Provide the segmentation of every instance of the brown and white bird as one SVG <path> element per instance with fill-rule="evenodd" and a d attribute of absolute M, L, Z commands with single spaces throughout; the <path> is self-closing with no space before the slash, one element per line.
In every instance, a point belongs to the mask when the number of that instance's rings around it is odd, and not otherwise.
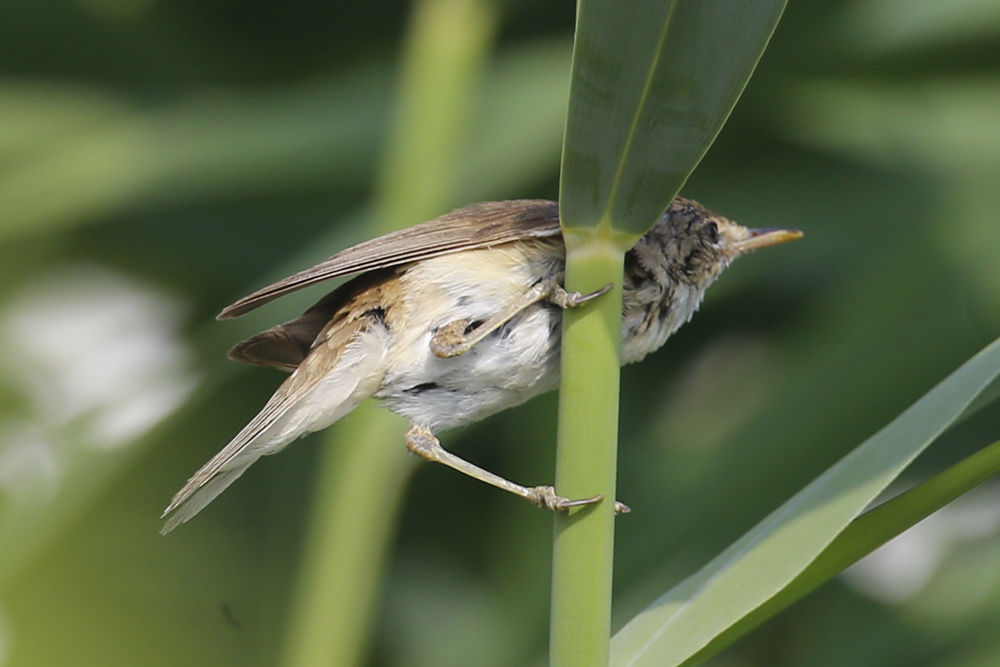
<path fill-rule="evenodd" d="M 188 481 L 166 509 L 165 533 L 194 516 L 261 456 L 274 454 L 301 436 L 330 426 L 370 396 L 412 422 L 405 441 L 411 452 L 447 465 L 553 510 L 595 500 L 574 501 L 558 496 L 550 486 L 523 487 L 477 467 L 443 449 L 433 433 L 473 422 L 558 387 L 562 311 L 601 295 L 570 293 L 562 287 L 565 255 L 556 203 L 539 199 L 472 204 L 436 219 L 350 247 L 313 267 L 257 291 L 223 310 L 218 319 L 237 317 L 289 292 L 329 279 L 352 274 L 361 274 L 328 294 L 296 320 L 274 327 L 235 346 L 228 356 L 235 361 L 275 367 L 291 373 L 258 415 Z M 800 231 L 780 229 L 749 230 L 686 199 L 676 198 L 655 225 L 625 256 L 623 291 L 622 364 L 638 361 L 657 348 L 697 310 L 707 288 L 734 259 L 753 250 L 799 238 Z"/>

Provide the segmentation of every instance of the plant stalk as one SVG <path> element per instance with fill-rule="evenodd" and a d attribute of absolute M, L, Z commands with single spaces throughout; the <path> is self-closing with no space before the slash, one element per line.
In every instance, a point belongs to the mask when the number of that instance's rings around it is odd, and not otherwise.
<path fill-rule="evenodd" d="M 609 656 L 618 419 L 623 259 L 625 251 L 600 227 L 595 234 L 564 231 L 567 243 L 566 289 L 589 293 L 612 283 L 612 290 L 585 306 L 564 311 L 556 470 L 556 493 L 572 499 L 601 495 L 605 498 L 599 503 L 555 514 L 550 649 L 551 667 L 607 667 Z"/>
<path fill-rule="evenodd" d="M 379 411 L 374 403 L 365 402 L 348 419 L 336 425 L 322 454 L 315 499 L 301 575 L 305 584 L 298 589 L 290 626 L 285 664 L 305 667 L 361 664 L 380 576 L 395 527 L 407 479 L 415 464 L 402 445 L 406 423 L 391 413 Z"/>
<path fill-rule="evenodd" d="M 415 465 L 405 450 L 403 421 L 367 402 L 331 431 L 318 481 L 307 549 L 295 599 L 283 664 L 287 667 L 351 667 L 364 661 L 378 586 L 409 472 Z M 416 0 L 404 51 L 395 119 L 374 206 L 376 235 L 414 224 L 444 212 L 450 207 L 459 170 L 458 157 L 464 144 L 483 59 L 493 44 L 497 16 L 490 0 Z"/>

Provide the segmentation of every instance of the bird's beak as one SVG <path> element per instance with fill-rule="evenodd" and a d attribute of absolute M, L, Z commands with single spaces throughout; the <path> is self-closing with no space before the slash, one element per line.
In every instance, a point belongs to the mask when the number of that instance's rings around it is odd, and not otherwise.
<path fill-rule="evenodd" d="M 770 228 L 761 228 L 757 229 L 749 229 L 749 237 L 735 243 L 734 248 L 738 254 L 744 254 L 765 247 L 781 244 L 801 238 L 803 235 L 802 231 L 792 229 Z"/>

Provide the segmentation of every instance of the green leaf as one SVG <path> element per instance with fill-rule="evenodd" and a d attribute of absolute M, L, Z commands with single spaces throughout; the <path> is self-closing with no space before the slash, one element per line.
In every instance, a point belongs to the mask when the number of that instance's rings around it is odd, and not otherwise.
<path fill-rule="evenodd" d="M 837 575 L 845 569 L 936 511 L 1000 472 L 1000 441 L 987 447 L 927 481 L 868 511 L 853 521 L 798 577 L 779 593 L 711 641 L 708 645 L 684 663 L 694 665 L 716 653 Z"/>
<path fill-rule="evenodd" d="M 564 226 L 571 228 L 595 228 L 604 221 L 617 231 L 639 236 L 648 230 L 669 204 L 714 140 L 746 84 L 771 35 L 784 8 L 785 0 L 652 0 L 630 3 L 626 9 L 619 3 L 596 0 L 582 0 L 579 4 L 570 101 L 564 145 L 560 199 Z"/>
<path fill-rule="evenodd" d="M 947 428 L 1000 373 L 1000 341 L 995 341 L 934 388 L 885 428 L 867 440 L 752 529 L 701 570 L 671 590 L 627 624 L 612 640 L 612 665 L 635 667 L 652 664 L 661 667 L 694 663 L 711 642 L 782 591 L 801 574 L 834 540 L 941 432 Z"/>

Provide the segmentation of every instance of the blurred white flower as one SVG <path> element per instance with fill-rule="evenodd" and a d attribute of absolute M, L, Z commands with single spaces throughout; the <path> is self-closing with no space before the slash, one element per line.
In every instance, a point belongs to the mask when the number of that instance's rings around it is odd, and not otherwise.
<path fill-rule="evenodd" d="M 8 491 L 8 496 L 15 501 L 33 504 L 49 501 L 55 495 L 61 475 L 61 471 L 57 455 L 39 429 L 30 423 L 12 421 L 3 424 L 0 428 L 0 488 Z"/>
<path fill-rule="evenodd" d="M 196 385 L 188 349 L 179 336 L 181 309 L 175 300 L 106 269 L 79 267 L 54 273 L 15 294 L 0 310 L 0 363 L 8 390 L 20 398 L 16 417 L 0 415 L 0 490 L 17 506 L 26 503 L 43 504 L 58 492 L 59 484 L 85 451 L 118 449 L 127 446 L 180 406 Z"/>

